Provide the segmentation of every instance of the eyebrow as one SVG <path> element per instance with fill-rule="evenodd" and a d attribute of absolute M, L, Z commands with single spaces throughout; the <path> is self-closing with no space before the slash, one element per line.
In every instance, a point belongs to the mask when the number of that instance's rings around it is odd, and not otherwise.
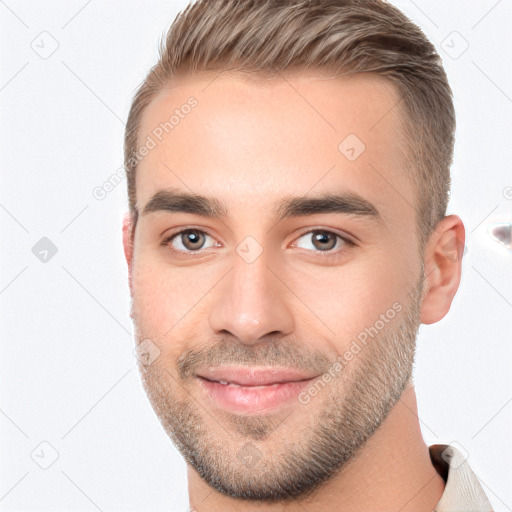
<path fill-rule="evenodd" d="M 275 211 L 279 220 L 294 217 L 334 213 L 366 217 L 378 222 L 382 222 L 383 218 L 374 204 L 355 193 L 327 193 L 314 196 L 290 197 L 285 199 L 280 203 Z M 174 189 L 158 190 L 149 200 L 143 210 L 142 215 L 160 211 L 190 213 L 210 218 L 228 219 L 228 210 L 225 204 L 215 198 L 197 194 L 184 192 Z"/>

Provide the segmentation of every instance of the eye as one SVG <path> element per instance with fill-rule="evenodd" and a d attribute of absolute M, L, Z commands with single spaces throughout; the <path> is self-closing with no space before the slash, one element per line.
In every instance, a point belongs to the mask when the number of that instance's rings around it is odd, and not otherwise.
<path fill-rule="evenodd" d="M 304 238 L 305 242 L 301 242 L 295 241 L 292 245 L 296 247 L 300 247 L 317 252 L 321 252 L 326 253 L 325 256 L 333 256 L 337 255 L 349 246 L 355 246 L 356 244 L 349 239 L 331 231 L 318 229 L 307 232 L 297 239 L 299 241 Z"/>
<path fill-rule="evenodd" d="M 173 234 L 162 242 L 162 245 L 166 246 L 170 245 L 172 249 L 181 252 L 192 252 L 204 249 L 205 241 L 207 238 L 214 239 L 212 237 L 203 231 L 198 229 L 189 228 Z M 215 241 L 212 246 L 216 245 Z"/>
<path fill-rule="evenodd" d="M 316 229 L 305 233 L 290 245 L 294 247 L 299 247 L 321 253 L 325 256 L 337 256 L 347 248 L 356 244 L 349 239 L 331 231 L 322 229 Z M 171 235 L 162 242 L 162 246 L 169 247 L 173 252 L 190 253 L 195 253 L 208 248 L 219 246 L 219 243 L 212 237 L 204 231 L 196 228 L 187 228 Z M 213 242 L 209 247 L 204 245 L 209 237 Z M 306 242 L 299 242 L 302 238 Z"/>

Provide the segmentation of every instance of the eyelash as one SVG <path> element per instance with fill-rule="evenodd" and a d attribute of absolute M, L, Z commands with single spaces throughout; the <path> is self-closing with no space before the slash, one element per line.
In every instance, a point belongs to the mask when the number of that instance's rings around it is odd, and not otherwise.
<path fill-rule="evenodd" d="M 328 251 L 311 251 L 318 253 L 327 258 L 338 257 L 348 248 L 356 246 L 356 243 L 348 238 L 329 230 L 316 228 L 303 233 L 297 238 L 299 239 L 306 235 L 319 232 L 331 234 L 342 240 L 347 247 L 336 250 L 332 249 Z M 203 230 L 191 227 L 186 228 L 174 233 L 163 240 L 161 245 L 169 248 L 174 253 L 190 254 L 192 255 L 201 253 L 205 249 L 201 249 L 194 251 L 183 251 L 170 248 L 171 241 L 175 238 L 183 233 L 191 231 L 203 234 L 213 238 L 210 234 Z"/>

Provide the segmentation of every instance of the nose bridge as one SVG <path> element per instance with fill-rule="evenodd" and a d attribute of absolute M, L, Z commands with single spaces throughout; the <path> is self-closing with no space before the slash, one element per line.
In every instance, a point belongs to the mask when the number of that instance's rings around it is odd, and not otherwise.
<path fill-rule="evenodd" d="M 293 318 L 288 305 L 284 287 L 268 267 L 269 259 L 265 251 L 256 249 L 250 240 L 241 243 L 233 257 L 233 267 L 225 279 L 211 311 L 210 322 L 212 329 L 217 333 L 222 331 L 230 333 L 244 343 L 249 344 L 256 343 L 263 336 L 271 334 L 285 335 L 292 331 L 293 325 Z"/>

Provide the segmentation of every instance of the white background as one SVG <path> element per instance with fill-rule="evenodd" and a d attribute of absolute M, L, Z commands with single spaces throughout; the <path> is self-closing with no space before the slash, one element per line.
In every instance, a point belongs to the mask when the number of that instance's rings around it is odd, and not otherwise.
<path fill-rule="evenodd" d="M 186 2 L 168 1 L 38 1 L 0 0 L 1 40 L 0 115 L 1 163 L 0 216 L 2 261 L 0 272 L 1 339 L 0 387 L 0 510 L 76 511 L 180 511 L 188 508 L 185 464 L 166 436 L 144 395 L 135 365 L 126 270 L 121 243 L 121 217 L 127 206 L 125 179 L 101 201 L 91 194 L 121 168 L 124 125 L 133 93 L 157 58 L 157 41 Z M 421 326 L 415 375 L 422 431 L 428 443 L 458 441 L 469 453 L 469 463 L 480 479 L 496 511 L 512 510 L 512 388 L 511 375 L 512 347 L 512 252 L 490 238 L 486 229 L 494 222 L 511 222 L 511 173 L 512 94 L 511 49 L 512 4 L 505 0 L 454 1 L 402 0 L 393 2 L 422 27 L 441 53 L 455 97 L 458 124 L 450 213 L 458 213 L 466 225 L 467 243 L 461 286 L 448 315 L 436 325 Z M 43 236 L 49 238 L 59 251 L 45 263 L 36 258 L 31 249 Z M 59 458 L 46 470 L 35 463 L 50 464 L 55 449 Z M 45 59 L 39 55 L 58 44 L 56 51 Z M 452 58 L 464 48 L 464 39 L 470 47 L 457 58 Z"/>

